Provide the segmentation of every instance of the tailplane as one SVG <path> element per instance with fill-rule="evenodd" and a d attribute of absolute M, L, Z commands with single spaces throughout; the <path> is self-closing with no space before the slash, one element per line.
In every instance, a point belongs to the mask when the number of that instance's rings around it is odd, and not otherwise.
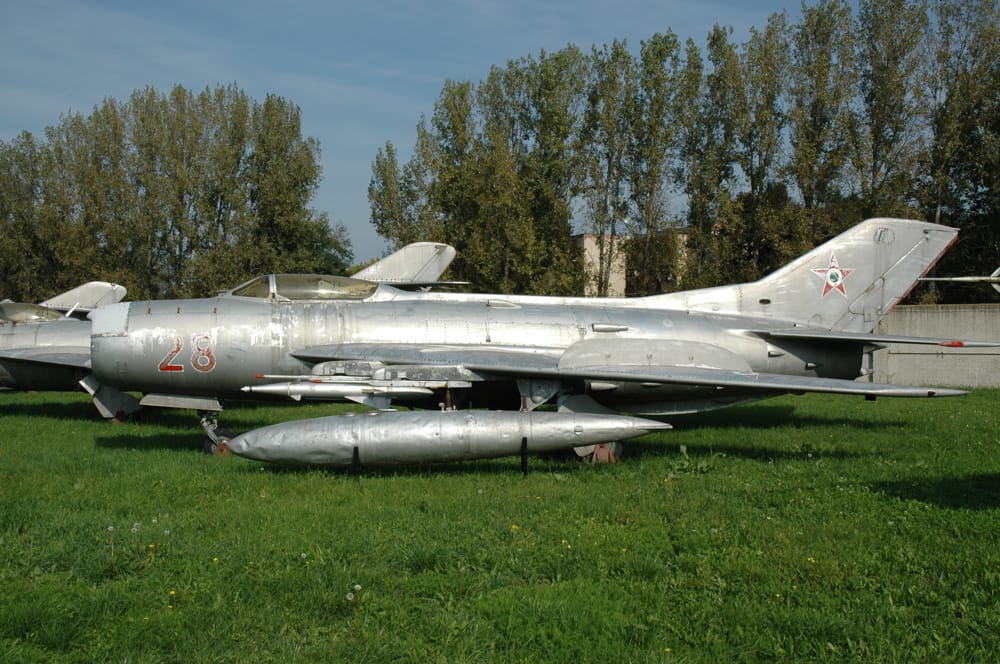
<path fill-rule="evenodd" d="M 830 330 L 870 333 L 880 318 L 889 312 L 933 266 L 956 239 L 957 229 L 920 221 L 888 218 L 876 218 L 864 221 L 758 281 L 745 284 L 704 289 L 660 296 L 668 306 L 700 311 L 768 318 Z"/>

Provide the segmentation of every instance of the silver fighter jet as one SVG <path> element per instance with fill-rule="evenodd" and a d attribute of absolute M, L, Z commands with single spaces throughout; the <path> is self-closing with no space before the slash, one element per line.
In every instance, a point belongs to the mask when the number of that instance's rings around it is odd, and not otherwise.
<path fill-rule="evenodd" d="M 575 413 L 620 411 L 658 419 L 781 394 L 811 392 L 876 396 L 924 397 L 959 395 L 962 390 L 877 384 L 861 380 L 865 354 L 884 342 L 961 345 L 959 340 L 873 335 L 874 326 L 916 283 L 956 239 L 956 229 L 919 221 L 879 218 L 863 222 L 757 282 L 629 299 L 410 292 L 362 280 L 314 275 L 266 275 L 214 298 L 123 303 L 93 311 L 92 364 L 101 383 L 146 393 L 145 402 L 219 412 L 218 398 L 274 398 L 349 400 L 388 410 L 393 402 L 447 412 L 459 406 L 529 411 L 544 403 L 562 404 L 561 424 L 573 426 Z M 388 414 L 374 431 L 337 426 L 361 451 L 389 437 L 417 445 L 416 457 L 438 458 L 426 435 L 437 423 L 413 432 L 413 423 L 391 426 Z M 267 440 L 290 441 L 287 426 Z M 314 436 L 317 427 L 302 426 L 303 436 Z M 330 449 L 344 445 L 328 434 Z M 211 417 L 205 427 L 214 436 Z"/>

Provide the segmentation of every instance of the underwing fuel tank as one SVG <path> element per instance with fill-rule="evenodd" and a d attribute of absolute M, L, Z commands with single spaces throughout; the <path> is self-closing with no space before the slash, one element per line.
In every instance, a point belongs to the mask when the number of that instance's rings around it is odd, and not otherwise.
<path fill-rule="evenodd" d="M 237 436 L 228 442 L 230 451 L 243 457 L 286 465 L 351 466 L 453 461 L 510 456 L 526 452 L 545 452 L 626 439 L 672 427 L 667 423 L 616 414 L 460 410 L 449 411 L 376 412 L 325 417 L 266 426 Z"/>

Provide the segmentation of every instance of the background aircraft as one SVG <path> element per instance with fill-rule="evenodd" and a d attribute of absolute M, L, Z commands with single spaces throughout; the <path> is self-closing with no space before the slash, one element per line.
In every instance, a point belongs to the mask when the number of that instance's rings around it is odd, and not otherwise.
<path fill-rule="evenodd" d="M 874 326 L 917 282 L 956 239 L 956 229 L 918 221 L 879 218 L 865 221 L 757 282 L 630 299 L 491 295 L 435 292 L 414 293 L 355 279 L 293 275 L 264 275 L 216 298 L 116 304 L 91 313 L 93 371 L 103 383 L 148 393 L 142 402 L 219 412 L 218 397 L 239 397 L 350 400 L 385 409 L 393 402 L 449 410 L 459 405 L 529 411 L 548 401 L 562 406 L 562 425 L 584 426 L 574 412 L 606 413 L 615 409 L 650 418 L 714 408 L 788 392 L 814 392 L 879 396 L 937 396 L 962 394 L 960 390 L 861 383 L 863 354 L 882 342 L 960 345 L 956 340 L 873 335 Z M 354 457 L 380 461 L 376 448 L 419 437 L 410 426 L 364 429 L 342 423 L 316 439 L 336 439 L 359 448 Z M 288 444 L 287 428 L 280 435 L 256 439 L 256 448 Z M 446 421 L 441 413 L 426 420 L 428 430 Z M 428 458 L 438 458 L 426 441 L 422 444 Z M 251 452 L 242 437 L 239 451 Z M 205 427 L 215 437 L 212 418 Z"/>
<path fill-rule="evenodd" d="M 100 306 L 121 301 L 126 293 L 125 287 L 105 281 L 92 281 L 37 304 L 11 302 L 8 298 L 0 302 L 0 323 L 40 322 L 68 317 L 85 318 L 90 311 Z"/>
<path fill-rule="evenodd" d="M 86 314 L 101 306 L 121 301 L 127 295 L 124 286 L 101 281 L 92 281 L 37 304 L 0 302 L 0 390 L 72 391 L 84 389 L 93 396 L 95 405 L 105 418 L 120 417 L 138 410 L 139 406 L 135 398 L 114 388 L 100 385 L 90 374 L 90 321 L 85 318 Z"/>
<path fill-rule="evenodd" d="M 84 316 L 101 306 L 121 302 L 127 291 L 120 285 L 95 281 L 83 285 L 36 305 L 6 302 L 0 303 L 0 390 L 76 391 L 82 388 L 92 395 L 98 410 L 104 418 L 124 417 L 138 410 L 140 405 L 134 397 L 100 382 L 91 372 L 91 322 Z M 416 287 L 432 284 L 447 269 L 455 255 L 455 249 L 442 243 L 421 242 L 408 245 L 360 271 L 365 278 Z"/>

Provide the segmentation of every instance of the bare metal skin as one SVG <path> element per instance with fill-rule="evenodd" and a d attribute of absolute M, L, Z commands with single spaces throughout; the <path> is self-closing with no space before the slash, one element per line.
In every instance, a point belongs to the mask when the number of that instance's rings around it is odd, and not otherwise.
<path fill-rule="evenodd" d="M 384 409 L 397 404 L 448 410 L 458 406 L 530 411 L 547 401 L 578 413 L 618 410 L 649 417 L 694 412 L 790 392 L 919 397 L 959 395 L 961 390 L 877 384 L 855 380 L 865 374 L 864 354 L 884 343 L 962 344 L 953 340 L 874 335 L 875 324 L 917 283 L 956 239 L 956 229 L 903 219 L 871 219 L 858 225 L 757 282 L 631 299 L 527 296 L 404 291 L 389 285 L 324 275 L 266 275 L 214 298 L 116 304 L 92 312 L 91 357 L 94 375 L 104 384 L 148 393 L 143 402 L 216 410 L 218 397 L 349 400 Z M 572 426 L 574 412 L 560 415 Z"/>

